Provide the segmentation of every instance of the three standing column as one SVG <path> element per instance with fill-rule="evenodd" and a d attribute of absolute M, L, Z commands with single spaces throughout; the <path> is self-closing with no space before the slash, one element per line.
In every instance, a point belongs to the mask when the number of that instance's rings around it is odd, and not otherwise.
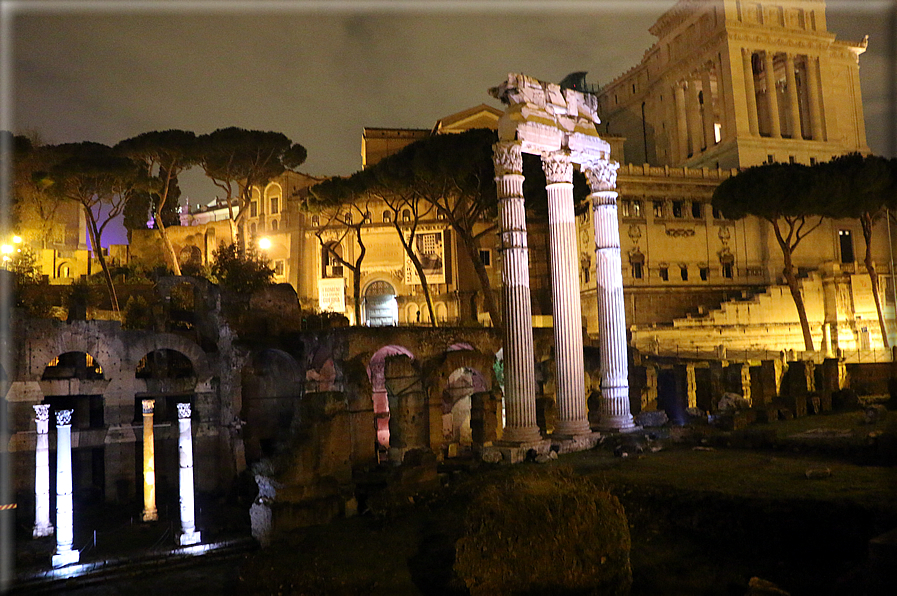
<path fill-rule="evenodd" d="M 144 522 L 157 520 L 158 516 L 156 507 L 155 490 L 154 434 L 153 420 L 154 416 L 154 399 L 142 399 L 143 428 L 143 470 L 144 492 L 144 507 L 141 518 Z"/>
<path fill-rule="evenodd" d="M 562 151 L 542 154 L 542 165 L 546 176 L 547 186 L 551 275 L 553 305 L 553 327 L 555 348 L 558 418 L 554 435 L 560 437 L 571 437 L 590 433 L 586 408 L 583 351 L 583 334 L 577 260 L 577 245 L 573 199 L 573 168 L 569 155 Z"/>
<path fill-rule="evenodd" d="M 178 543 L 182 546 L 197 544 L 201 541 L 200 533 L 195 528 L 194 479 L 193 470 L 193 460 L 191 414 L 191 405 L 187 403 L 177 403 L 178 423 L 179 499 L 181 523 L 181 532 L 178 536 Z"/>
<path fill-rule="evenodd" d="M 49 465 L 49 404 L 41 404 L 33 406 L 35 412 L 36 432 L 35 469 L 35 523 L 33 529 L 33 538 L 45 537 L 53 534 L 54 528 L 50 519 L 50 488 Z"/>
<path fill-rule="evenodd" d="M 73 549 L 73 512 L 72 479 L 71 426 L 73 410 L 55 410 L 57 430 L 57 481 L 56 526 L 57 546 L 56 551 L 51 560 L 53 567 L 60 567 L 79 562 L 80 552 Z"/>
<path fill-rule="evenodd" d="M 603 430 L 616 431 L 635 428 L 629 404 L 628 370 L 625 311 L 622 277 L 622 271 L 615 187 L 617 163 L 598 160 L 582 165 L 590 186 L 596 250 L 596 279 L 598 306 L 600 358 L 601 362 L 601 398 L 599 428 Z"/>
<path fill-rule="evenodd" d="M 502 440 L 514 443 L 526 443 L 539 441 L 541 437 L 536 420 L 534 354 L 530 295 L 528 250 L 523 191 L 523 171 L 521 145 L 516 142 L 499 142 L 492 147 L 499 207 L 500 247 L 502 254 L 502 278 L 504 321 L 504 381 L 506 424 Z"/>

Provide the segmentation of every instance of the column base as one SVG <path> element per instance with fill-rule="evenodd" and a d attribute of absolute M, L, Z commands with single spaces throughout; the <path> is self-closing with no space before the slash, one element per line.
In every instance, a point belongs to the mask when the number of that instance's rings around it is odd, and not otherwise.
<path fill-rule="evenodd" d="M 550 437 L 555 440 L 563 440 L 572 439 L 583 436 L 590 435 L 592 432 L 587 419 L 579 419 L 581 420 L 563 421 L 558 421 L 554 431 Z"/>
<path fill-rule="evenodd" d="M 604 419 L 600 420 L 597 426 L 598 431 L 611 432 L 618 432 L 623 433 L 636 431 L 640 429 L 640 427 L 634 423 L 634 419 L 630 415 L 626 417 L 611 417 L 606 420 Z"/>
<path fill-rule="evenodd" d="M 599 443 L 603 436 L 600 432 L 589 432 L 571 437 L 559 437 L 556 433 L 551 436 L 552 443 L 552 447 L 560 454 L 570 453 L 589 450 L 593 448 Z"/>
<path fill-rule="evenodd" d="M 153 509 L 154 510 L 144 510 L 142 514 L 142 521 L 145 522 L 158 521 L 158 514 L 157 510 Z"/>
<path fill-rule="evenodd" d="M 80 552 L 77 550 L 70 550 L 62 552 L 58 552 L 52 556 L 51 562 L 53 567 L 56 568 L 63 567 L 72 564 L 78 563 L 80 558 Z"/>
<path fill-rule="evenodd" d="M 49 524 L 50 525 L 43 526 L 35 525 L 33 529 L 33 538 L 38 538 L 45 537 L 49 536 L 53 534 L 55 529 L 53 525 Z"/>
<path fill-rule="evenodd" d="M 520 463 L 526 460 L 528 453 L 532 450 L 541 455 L 547 454 L 551 448 L 551 441 L 539 439 L 539 440 L 525 443 L 505 440 L 498 441 L 492 445 L 484 447 L 481 454 L 482 460 L 486 462 L 512 464 Z"/>
<path fill-rule="evenodd" d="M 201 542 L 201 532 L 194 530 L 191 531 L 180 533 L 177 538 L 179 546 L 188 546 L 198 544 Z"/>
<path fill-rule="evenodd" d="M 532 426 L 530 427 L 512 427 L 503 429 L 501 443 L 510 445 L 514 444 L 519 445 L 535 443 L 542 441 L 541 433 L 538 426 Z"/>

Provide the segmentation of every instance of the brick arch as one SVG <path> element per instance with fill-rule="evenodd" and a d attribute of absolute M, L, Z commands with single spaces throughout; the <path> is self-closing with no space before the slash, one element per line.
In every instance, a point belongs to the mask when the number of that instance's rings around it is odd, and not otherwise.
<path fill-rule="evenodd" d="M 29 337 L 27 371 L 27 377 L 33 380 L 40 380 L 48 363 L 60 355 L 71 352 L 80 352 L 90 354 L 96 363 L 101 366 L 107 380 L 121 375 L 123 356 L 127 342 L 122 341 L 120 326 L 112 322 L 78 322 L 70 324 L 63 324 L 52 321 L 50 329 L 25 330 Z"/>
<path fill-rule="evenodd" d="M 212 374 L 212 369 L 208 356 L 198 344 L 179 335 L 168 333 L 140 333 L 145 336 L 128 346 L 128 361 L 131 365 L 130 370 L 136 370 L 136 366 L 143 357 L 153 351 L 167 349 L 180 353 L 190 360 L 198 384 L 210 381 Z"/>
<path fill-rule="evenodd" d="M 472 349 L 456 349 L 447 352 L 435 363 L 426 377 L 426 386 L 430 388 L 431 395 L 440 399 L 443 393 L 447 388 L 451 374 L 459 368 L 469 368 L 478 372 L 485 382 L 485 390 L 490 392 L 496 383 L 493 365 L 495 357 Z"/>

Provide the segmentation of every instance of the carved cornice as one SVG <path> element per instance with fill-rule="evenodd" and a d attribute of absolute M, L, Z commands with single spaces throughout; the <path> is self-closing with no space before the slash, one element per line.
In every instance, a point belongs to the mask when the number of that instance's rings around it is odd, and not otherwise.
<path fill-rule="evenodd" d="M 568 154 L 564 152 L 542 152 L 542 167 L 546 177 L 547 184 L 568 183 L 572 183 L 573 169 L 572 163 Z"/>
<path fill-rule="evenodd" d="M 521 147 L 519 143 L 515 142 L 500 142 L 493 145 L 493 158 L 496 177 L 515 174 L 521 176 L 523 167 Z"/>

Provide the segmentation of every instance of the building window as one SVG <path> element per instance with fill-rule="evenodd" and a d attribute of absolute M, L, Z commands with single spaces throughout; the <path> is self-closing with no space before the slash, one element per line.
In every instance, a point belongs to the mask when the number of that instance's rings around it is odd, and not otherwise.
<path fill-rule="evenodd" d="M 684 281 L 688 281 L 688 269 L 686 265 L 680 265 L 680 271 L 681 279 Z"/>
<path fill-rule="evenodd" d="M 662 281 L 668 281 L 668 268 L 664 266 L 659 268 L 659 275 Z"/>
<path fill-rule="evenodd" d="M 258 202 L 256 201 L 251 201 L 250 204 L 250 217 L 257 217 L 258 215 Z"/>
<path fill-rule="evenodd" d="M 793 164 L 792 165 L 796 163 L 795 156 L 791 155 L 790 157 L 789 155 L 789 164 Z"/>
<path fill-rule="evenodd" d="M 479 254 L 481 262 L 485 267 L 491 267 L 492 263 L 491 262 L 491 251 L 488 249 L 480 249 Z"/>
<path fill-rule="evenodd" d="M 446 219 L 446 216 L 443 210 L 439 209 L 438 208 L 436 216 L 436 219 L 441 221 Z"/>
<path fill-rule="evenodd" d="M 407 209 L 406 209 L 402 211 L 402 221 L 405 222 L 410 222 L 411 220 L 411 211 Z"/>
<path fill-rule="evenodd" d="M 672 203 L 672 209 L 673 217 L 677 218 L 681 218 L 684 216 L 683 209 L 683 201 L 675 200 Z"/>
<path fill-rule="evenodd" d="M 276 260 L 274 264 L 274 272 L 275 276 L 283 276 L 285 269 L 284 260 Z"/>
<path fill-rule="evenodd" d="M 812 166 L 816 165 L 817 161 L 815 157 L 810 157 L 810 165 Z"/>
<path fill-rule="evenodd" d="M 331 242 L 322 247 L 322 267 L 323 265 L 322 277 L 327 278 L 335 278 L 342 277 L 343 273 L 343 268 L 340 259 L 342 255 L 342 250 L 340 245 L 335 242 Z"/>
<path fill-rule="evenodd" d="M 364 215 L 364 220 L 362 221 L 366 224 L 371 224 L 372 222 L 372 216 L 370 211 L 366 211 Z"/>
<path fill-rule="evenodd" d="M 279 213 L 279 197 L 271 197 L 270 202 L 270 213 L 275 214 Z"/>
<path fill-rule="evenodd" d="M 313 215 L 311 218 L 311 225 L 314 227 L 318 227 L 320 224 L 320 220 L 318 215 Z"/>
<path fill-rule="evenodd" d="M 733 264 L 730 262 L 723 262 L 722 265 L 722 276 L 727 279 L 733 279 Z"/>
<path fill-rule="evenodd" d="M 842 229 L 843 230 L 839 230 L 839 240 L 841 259 L 841 264 L 849 264 L 854 262 L 855 258 L 851 231 Z"/>
<path fill-rule="evenodd" d="M 653 214 L 655 218 L 664 218 L 664 201 L 653 201 Z"/>
<path fill-rule="evenodd" d="M 270 228 L 272 232 L 276 232 L 278 229 L 278 220 L 272 220 L 270 223 Z"/>
<path fill-rule="evenodd" d="M 643 279 L 643 262 L 632 262 L 631 267 L 632 277 L 635 279 Z"/>
<path fill-rule="evenodd" d="M 768 154 L 767 157 L 767 164 L 771 164 L 775 162 L 775 158 L 773 154 Z"/>
<path fill-rule="evenodd" d="M 641 201 L 637 200 L 625 199 L 622 202 L 622 213 L 623 217 L 628 217 L 637 218 L 642 217 L 641 208 Z"/>
<path fill-rule="evenodd" d="M 388 210 L 385 210 L 382 215 L 382 219 L 383 223 L 391 223 L 392 221 L 392 212 Z"/>
<path fill-rule="evenodd" d="M 692 201 L 691 208 L 692 217 L 696 219 L 703 219 L 703 204 L 697 201 Z"/>
<path fill-rule="evenodd" d="M 707 267 L 700 267 L 699 271 L 700 273 L 700 278 L 703 282 L 708 280 L 709 272 L 709 268 Z"/>

